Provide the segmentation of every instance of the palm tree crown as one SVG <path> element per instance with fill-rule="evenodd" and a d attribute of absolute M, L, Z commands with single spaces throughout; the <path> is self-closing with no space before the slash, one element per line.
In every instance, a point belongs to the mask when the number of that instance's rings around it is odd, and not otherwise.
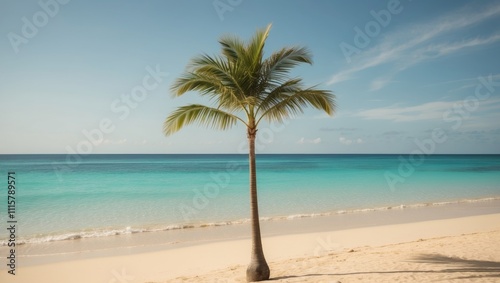
<path fill-rule="evenodd" d="M 289 78 L 289 73 L 292 68 L 301 63 L 312 63 L 311 56 L 307 49 L 299 47 L 285 47 L 263 59 L 264 45 L 271 27 L 270 25 L 265 29 L 259 30 L 251 40 L 246 43 L 235 37 L 227 36 L 220 39 L 223 54 L 215 56 L 202 55 L 194 58 L 186 71 L 172 86 L 173 93 L 178 97 L 189 91 L 196 91 L 203 96 L 208 96 L 213 105 L 192 104 L 180 107 L 168 116 L 164 123 L 164 134 L 171 135 L 186 125 L 195 123 L 224 130 L 233 126 L 239 121 L 246 125 L 249 144 L 249 162 L 252 245 L 251 262 L 247 269 L 247 281 L 259 281 L 269 279 L 270 271 L 264 256 L 261 239 L 257 198 L 257 190 L 255 142 L 257 127 L 262 120 L 282 122 L 286 118 L 301 113 L 306 106 L 311 106 L 332 115 L 335 110 L 335 96 L 329 91 L 303 87 L 300 78 Z"/>
<path fill-rule="evenodd" d="M 312 88 L 303 88 L 301 78 L 289 78 L 289 73 L 292 68 L 301 63 L 312 64 L 311 55 L 307 49 L 302 47 L 285 47 L 265 59 L 263 58 L 265 41 L 271 28 L 271 24 L 265 29 L 259 30 L 247 44 L 236 37 L 230 36 L 222 37 L 219 42 L 222 48 L 222 54 L 218 56 L 203 55 L 193 58 L 186 72 L 179 78 L 175 82 L 171 88 L 175 96 L 180 96 L 189 91 L 196 91 L 203 96 L 207 96 L 214 102 L 213 106 L 193 104 L 180 107 L 176 110 L 164 121 L 164 134 L 169 135 L 175 133 L 185 125 L 196 123 L 224 130 L 234 126 L 239 120 L 249 128 L 255 130 L 262 119 L 279 122 L 289 117 L 303 112 L 304 106 L 311 106 L 332 115 L 335 110 L 335 96 L 329 91 Z M 237 116 L 243 113 L 245 117 Z"/>

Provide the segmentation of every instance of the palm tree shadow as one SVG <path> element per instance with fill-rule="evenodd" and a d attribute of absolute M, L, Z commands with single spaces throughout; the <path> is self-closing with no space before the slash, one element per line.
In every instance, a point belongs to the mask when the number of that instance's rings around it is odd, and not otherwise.
<path fill-rule="evenodd" d="M 451 267 L 435 272 L 449 273 L 468 272 L 475 273 L 475 275 L 459 277 L 455 279 L 462 279 L 483 277 L 487 277 L 500 278 L 500 262 L 479 260 L 466 259 L 454 257 L 448 257 L 443 255 L 435 254 L 423 254 L 414 258 L 414 262 L 426 263 L 438 265 L 446 265 Z M 487 273 L 489 274 L 476 275 L 479 273 Z"/>
<path fill-rule="evenodd" d="M 334 276 L 338 274 L 305 274 L 303 275 L 290 275 L 286 276 L 274 277 L 270 278 L 269 281 L 280 280 L 296 278 L 302 278 L 311 277 L 328 276 Z"/>
<path fill-rule="evenodd" d="M 347 273 L 317 274 L 291 275 L 272 278 L 271 280 L 275 280 L 297 278 L 302 278 L 320 276 L 345 276 L 352 275 L 375 274 L 420 273 L 470 273 L 472 275 L 455 277 L 455 279 L 486 278 L 500 278 L 500 262 L 466 259 L 454 257 L 449 257 L 438 254 L 423 254 L 413 258 L 410 262 L 424 263 L 436 265 L 443 265 L 447 267 L 440 270 L 404 270 L 382 271 L 371 271 Z"/>

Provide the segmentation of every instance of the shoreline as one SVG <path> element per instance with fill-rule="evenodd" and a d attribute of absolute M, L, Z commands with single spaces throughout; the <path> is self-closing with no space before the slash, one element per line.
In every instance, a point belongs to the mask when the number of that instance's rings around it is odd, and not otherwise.
<path fill-rule="evenodd" d="M 181 224 L 157 225 L 159 224 L 140 227 L 130 227 L 120 228 L 116 227 L 92 229 L 81 231 L 70 231 L 62 233 L 47 235 L 42 235 L 35 237 L 17 239 L 18 245 L 51 243 L 62 241 L 83 240 L 96 238 L 107 237 L 125 236 L 143 233 L 153 233 L 182 230 L 211 228 L 225 226 L 232 226 L 245 225 L 249 223 L 250 219 L 207 222 L 201 223 L 197 222 Z M 304 213 L 264 217 L 260 218 L 261 223 L 313 218 L 322 217 L 331 217 L 337 215 L 361 214 L 392 210 L 399 211 L 432 207 L 453 206 L 467 204 L 494 202 L 500 202 L 500 195 L 480 198 L 462 199 L 445 201 L 427 202 L 363 208 L 343 209 L 324 212 Z M 7 238 L 0 241 L 0 250 L 6 247 L 8 243 Z"/>
<path fill-rule="evenodd" d="M 209 278 L 219 278 L 220 273 L 232 273 L 247 266 L 250 249 L 250 239 L 238 239 L 165 250 L 140 253 L 131 253 L 127 255 L 109 255 L 105 257 L 82 259 L 24 267 L 20 266 L 17 275 L 8 282 L 82 282 L 110 282 L 119 275 L 128 278 L 127 282 L 200 282 L 200 275 Z M 482 235 L 495 232 L 493 236 L 494 244 L 500 240 L 500 213 L 493 214 L 399 224 L 377 226 L 334 231 L 263 237 L 263 243 L 266 257 L 271 266 L 273 278 L 278 276 L 272 266 L 284 261 L 289 263 L 295 261 L 297 266 L 287 271 L 280 271 L 283 277 L 297 273 L 297 269 L 311 260 L 327 256 L 338 256 L 354 251 L 376 247 L 406 243 L 412 245 L 430 239 L 445 238 L 445 242 L 460 240 L 464 236 Z M 236 273 L 234 278 L 228 277 L 226 282 L 242 282 L 245 273 Z M 453 254 L 437 246 L 436 251 L 446 255 Z M 494 249 L 497 245 L 482 247 L 478 252 Z M 2 269 L 0 279 L 5 278 L 8 274 Z M 219 281 L 201 280 L 205 282 L 221 282 Z M 294 282 L 307 282 L 299 280 Z"/>
<path fill-rule="evenodd" d="M 211 226 L 200 228 L 178 229 L 145 233 L 122 234 L 103 237 L 84 238 L 29 244 L 18 245 L 18 257 L 23 260 L 26 266 L 57 262 L 75 258 L 82 259 L 107 256 L 111 254 L 118 255 L 149 252 L 160 249 L 165 250 L 216 242 L 227 241 L 237 239 L 250 239 L 250 227 L 248 221 L 233 225 Z M 500 213 L 500 199 L 489 198 L 488 200 L 451 202 L 441 205 L 418 206 L 392 209 L 360 210 L 354 213 L 345 213 L 308 217 L 281 218 L 277 220 L 261 221 L 261 231 L 263 237 L 344 230 L 358 228 L 435 220 L 481 215 Z M 7 254 L 8 246 L 0 246 L 0 254 Z"/>
<path fill-rule="evenodd" d="M 103 279 L 113 271 L 120 272 L 122 266 L 129 273 L 134 274 L 134 282 L 161 282 L 181 276 L 194 276 L 237 265 L 247 265 L 250 245 L 249 234 L 250 228 L 248 224 L 168 231 L 153 233 L 143 233 L 110 237 L 53 242 L 40 245 L 20 245 L 18 252 L 19 271 L 22 276 L 17 276 L 13 282 L 50 282 L 59 282 L 62 277 L 77 274 L 85 279 L 71 278 L 71 282 L 107 282 L 111 279 Z M 413 241 L 423 238 L 431 238 L 500 230 L 500 200 L 416 208 L 410 209 L 377 211 L 368 213 L 338 214 L 329 216 L 277 221 L 264 221 L 261 226 L 266 257 L 270 262 L 306 256 L 314 257 L 315 253 L 338 252 L 363 246 L 376 246 Z M 0 279 L 7 274 L 4 265 L 0 270 Z M 98 270 L 98 273 L 90 275 L 84 270 Z M 24 250 L 34 255 L 24 257 Z"/>

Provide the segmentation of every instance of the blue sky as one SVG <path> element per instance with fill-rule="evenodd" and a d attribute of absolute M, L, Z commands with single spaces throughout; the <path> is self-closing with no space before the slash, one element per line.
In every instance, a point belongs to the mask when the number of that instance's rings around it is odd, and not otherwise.
<path fill-rule="evenodd" d="M 15 1 L 0 2 L 0 114 L 0 153 L 245 153 L 246 134 L 243 125 L 224 132 L 190 126 L 170 137 L 162 135 L 162 124 L 167 115 L 177 107 L 189 103 L 205 102 L 193 92 L 175 100 L 168 92 L 173 80 L 182 73 L 191 58 L 201 53 L 216 54 L 220 51 L 217 40 L 223 34 L 234 34 L 247 39 L 259 28 L 274 24 L 266 45 L 266 54 L 284 46 L 294 45 L 307 46 L 313 54 L 314 65 L 299 66 L 291 75 L 303 77 L 306 83 L 331 90 L 337 95 L 338 111 L 333 118 L 311 109 L 283 125 L 261 125 L 256 149 L 261 153 L 462 153 L 500 153 L 500 1 L 266 1 L 230 0 L 202 1 L 99 1 L 63 0 Z"/>

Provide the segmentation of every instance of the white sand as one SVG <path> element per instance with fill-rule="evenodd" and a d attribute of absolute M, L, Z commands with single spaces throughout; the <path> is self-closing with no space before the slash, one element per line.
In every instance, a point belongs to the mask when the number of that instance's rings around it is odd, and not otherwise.
<path fill-rule="evenodd" d="M 435 280 L 441 282 L 453 282 L 461 278 L 467 278 L 466 282 L 500 282 L 500 213 L 468 217 L 363 228 L 339 231 L 278 236 L 264 238 L 263 242 L 266 256 L 271 268 L 271 276 L 280 280 L 272 282 L 428 282 Z M 65 282 L 121 282 L 244 282 L 244 271 L 249 259 L 250 241 L 240 240 L 213 243 L 147 253 L 135 253 L 128 255 L 103 257 L 23 267 L 21 261 L 17 266 L 17 276 L 8 275 L 4 266 L 1 270 L 0 282 L 48 282 L 52 283 Z"/>
<path fill-rule="evenodd" d="M 304 257 L 271 262 L 270 267 L 272 271 L 273 282 L 326 282 L 330 283 L 343 282 L 454 282 L 500 282 L 500 231 L 494 231 L 455 236 L 442 237 L 403 243 L 372 247 L 363 247 L 341 252 L 331 252 L 324 255 Z M 228 268 L 199 276 L 182 277 L 165 282 L 245 282 L 244 278 L 245 266 L 233 266 Z"/>

